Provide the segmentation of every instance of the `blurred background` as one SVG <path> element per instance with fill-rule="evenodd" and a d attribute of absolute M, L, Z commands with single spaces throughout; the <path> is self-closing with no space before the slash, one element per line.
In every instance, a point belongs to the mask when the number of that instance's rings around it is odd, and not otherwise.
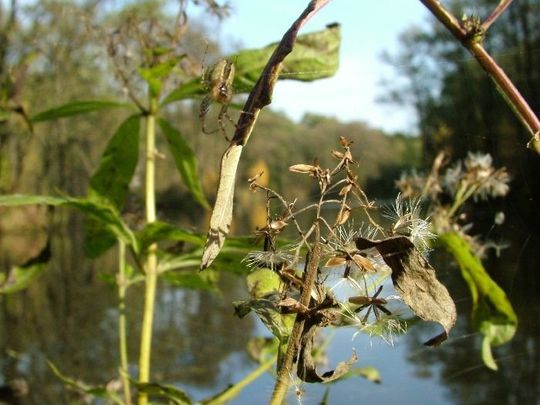
<path fill-rule="evenodd" d="M 315 198 L 313 187 L 288 174 L 289 165 L 319 160 L 322 166 L 328 164 L 342 134 L 353 141 L 352 150 L 359 163 L 359 180 L 369 197 L 384 204 L 396 197 L 395 183 L 403 172 L 426 172 L 440 150 L 451 160 L 463 159 L 469 151 L 491 153 L 496 167 L 505 166 L 512 179 L 508 196 L 475 204 L 470 213 L 474 231 L 507 246 L 498 257 L 493 251 L 485 260 L 486 269 L 507 294 L 519 317 L 518 333 L 510 343 L 494 350 L 500 369 L 496 372 L 485 368 L 480 357 L 481 336 L 470 327 L 471 297 L 456 265 L 442 253 L 432 253 L 433 265 L 455 300 L 460 316 L 450 340 L 437 349 L 425 349 L 421 343 L 434 333 L 432 326 L 416 323 L 392 345 L 363 335 L 353 339 L 354 329 L 337 332 L 327 352 L 331 364 L 348 357 L 354 346 L 362 363 L 379 369 L 382 384 L 354 378 L 330 386 L 329 404 L 380 401 L 389 404 L 536 404 L 540 397 L 540 263 L 540 156 L 526 147 L 529 136 L 480 67 L 417 1 L 356 2 L 344 0 L 331 2 L 306 25 L 303 32 L 317 31 L 336 21 L 342 28 L 340 67 L 336 76 L 312 83 L 279 81 L 272 105 L 263 111 L 240 164 L 233 234 L 246 236 L 264 224 L 264 199 L 248 191 L 247 179 L 264 170 L 266 183 L 288 196 L 306 201 Z M 128 113 L 122 109 L 87 114 L 28 127 L 25 117 L 74 100 L 105 99 L 127 100 L 126 90 L 111 64 L 105 38 L 114 34 L 114 27 L 134 13 L 173 22 L 178 1 L 49 0 L 37 1 L 0 0 L 0 193 L 84 195 L 108 139 Z M 53 256 L 46 272 L 24 292 L 0 296 L 0 385 L 21 377 L 29 383 L 29 394 L 19 402 L 30 404 L 84 403 L 52 375 L 45 360 L 52 360 L 66 374 L 91 384 L 105 384 L 117 374 L 117 311 L 115 295 L 102 276 L 114 274 L 116 264 L 114 251 L 93 261 L 83 257 L 82 217 L 73 211 L 34 208 L 0 210 L 0 260 L 3 270 L 37 255 L 50 233 Z M 257 366 L 244 351 L 249 337 L 268 333 L 256 318 L 236 319 L 230 302 L 247 296 L 244 279 L 226 273 L 220 280 L 220 294 L 161 286 L 155 325 L 153 378 L 182 388 L 197 399 L 203 399 L 232 384 Z M 194 1 L 187 5 L 188 28 L 180 44 L 195 77 L 221 56 L 278 41 L 308 2 L 235 0 L 230 2 Z M 484 44 L 520 90 L 535 112 L 540 112 L 540 0 L 521 0 L 515 1 L 491 29 Z M 199 118 L 200 100 L 171 104 L 166 110 L 198 157 L 200 181 L 210 201 L 214 201 L 220 159 L 228 144 L 220 134 L 203 135 Z M 171 157 L 158 160 L 158 205 L 159 217 L 205 234 L 209 214 L 195 202 L 181 181 Z M 135 376 L 142 294 L 136 287 L 128 293 L 129 347 Z M 233 403 L 265 403 L 271 394 L 274 379 L 268 373 L 249 386 Z M 137 221 L 143 206 L 143 167 L 137 169 L 125 211 Z M 487 17 L 498 0 L 447 1 L 449 8 Z M 327 387 L 304 384 L 301 399 L 291 392 L 290 402 L 319 404 Z M 205 119 L 215 128 L 217 112 L 213 108 Z M 505 222 L 495 226 L 493 216 L 504 210 Z M 158 150 L 165 149 L 163 138 L 158 140 Z M 22 113 L 8 116 L 7 109 Z"/>

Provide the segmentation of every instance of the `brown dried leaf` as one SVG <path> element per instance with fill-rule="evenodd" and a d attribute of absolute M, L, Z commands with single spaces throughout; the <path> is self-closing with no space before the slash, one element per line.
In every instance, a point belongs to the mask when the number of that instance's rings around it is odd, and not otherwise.
<path fill-rule="evenodd" d="M 310 165 L 306 164 L 297 164 L 289 167 L 290 172 L 294 172 L 306 174 L 312 174 L 317 172 L 317 166 Z"/>
<path fill-rule="evenodd" d="M 302 304 L 297 300 L 291 297 L 289 297 L 282 300 L 278 303 L 278 307 L 280 307 L 283 313 L 290 313 L 305 314 L 309 312 L 309 308 Z"/>
<path fill-rule="evenodd" d="M 347 148 L 354 142 L 349 140 L 343 136 L 340 136 L 339 141 L 342 147 Z"/>
<path fill-rule="evenodd" d="M 232 219 L 234 190 L 236 174 L 239 160 L 243 149 L 242 145 L 231 144 L 222 157 L 220 179 L 216 199 L 210 222 L 209 229 L 200 267 L 201 270 L 208 268 L 217 256 L 221 249 L 229 232 Z"/>
<path fill-rule="evenodd" d="M 312 356 L 314 339 L 320 320 L 316 320 L 317 316 L 314 317 L 307 320 L 304 329 L 301 339 L 297 368 L 297 376 L 303 381 L 310 383 L 327 383 L 338 379 L 348 373 L 351 367 L 357 360 L 357 356 L 354 352 L 350 359 L 339 363 L 334 370 L 327 371 L 321 375 L 317 374 L 316 365 Z"/>
<path fill-rule="evenodd" d="M 334 157 L 340 160 L 343 159 L 344 155 L 343 153 L 335 150 L 334 149 L 331 153 L 333 157 Z"/>
<path fill-rule="evenodd" d="M 339 213 L 336 219 L 336 225 L 343 225 L 349 219 L 351 211 L 351 209 L 348 205 L 344 204 L 341 208 Z"/>
<path fill-rule="evenodd" d="M 371 260 L 359 254 L 356 254 L 352 256 L 353 263 L 354 262 L 355 263 L 357 267 L 363 270 L 375 272 L 376 270 Z"/>
<path fill-rule="evenodd" d="M 280 231 L 288 225 L 289 224 L 285 221 L 281 220 L 273 220 L 275 221 L 271 221 L 269 225 L 270 229 L 274 230 L 275 231 Z"/>
<path fill-rule="evenodd" d="M 327 261 L 324 265 L 324 267 L 332 267 L 344 265 L 346 262 L 346 261 L 345 257 L 341 256 L 334 256 L 327 260 Z"/>
<path fill-rule="evenodd" d="M 347 194 L 351 191 L 352 187 L 352 184 L 349 183 L 340 190 L 339 195 L 339 196 L 343 196 Z"/>
<path fill-rule="evenodd" d="M 385 262 L 392 270 L 392 280 L 395 287 L 411 310 L 422 319 L 426 321 L 435 321 L 442 325 L 445 331 L 424 343 L 429 346 L 437 345 L 447 339 L 449 332 L 454 325 L 457 317 L 455 305 L 445 286 L 438 281 L 434 270 L 417 250 L 412 242 L 405 235 L 378 240 L 371 240 L 364 238 L 358 238 L 355 243 L 358 249 L 376 248 Z"/>

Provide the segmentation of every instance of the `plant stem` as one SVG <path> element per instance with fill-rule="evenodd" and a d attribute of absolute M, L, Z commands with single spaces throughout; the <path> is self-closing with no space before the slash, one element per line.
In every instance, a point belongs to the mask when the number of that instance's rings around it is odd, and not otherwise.
<path fill-rule="evenodd" d="M 430 11 L 476 59 L 477 61 L 490 77 L 505 100 L 532 136 L 528 144 L 529 147 L 540 154 L 540 120 L 516 87 L 503 70 L 485 49 L 482 45 L 480 41 L 474 39 L 466 29 L 462 27 L 460 23 L 451 12 L 446 9 L 439 0 L 420 0 Z M 484 24 L 484 27 L 489 27 L 509 5 L 510 1 L 502 1 L 496 9 Z"/>
<path fill-rule="evenodd" d="M 148 383 L 150 375 L 151 349 L 153 320 L 156 291 L 157 277 L 157 245 L 153 244 L 148 248 L 147 257 L 144 268 L 145 272 L 145 291 L 143 319 L 141 333 L 139 365 L 139 383 Z M 145 194 L 146 222 L 149 223 L 155 222 L 156 218 L 155 191 L 155 124 L 157 105 L 157 100 L 151 97 L 150 104 L 150 110 L 147 116 L 146 125 L 146 159 L 145 182 Z M 138 399 L 138 405 L 146 405 L 148 402 L 148 394 L 140 391 Z"/>
<path fill-rule="evenodd" d="M 119 314 L 118 325 L 119 341 L 120 363 L 120 377 L 122 381 L 124 394 L 124 401 L 125 405 L 131 405 L 131 400 L 128 361 L 127 343 L 126 324 L 126 307 L 125 303 L 126 285 L 125 262 L 125 255 L 126 247 L 123 241 L 119 240 L 118 265 L 119 266 L 117 283 L 118 287 L 118 295 L 119 301 L 118 306 Z"/>
<path fill-rule="evenodd" d="M 276 381 L 271 400 L 269 405 L 281 405 L 284 401 L 289 384 L 289 376 L 293 368 L 294 359 L 298 351 L 301 337 L 303 332 L 305 321 L 302 316 L 297 315 L 295 321 L 289 340 L 287 350 L 285 356 L 278 369 Z M 314 225 L 314 244 L 313 249 L 307 260 L 301 296 L 299 302 L 304 306 L 309 307 L 311 297 L 311 293 L 315 285 L 321 254 L 321 247 L 319 242 L 320 236 L 320 226 L 318 220 Z"/>

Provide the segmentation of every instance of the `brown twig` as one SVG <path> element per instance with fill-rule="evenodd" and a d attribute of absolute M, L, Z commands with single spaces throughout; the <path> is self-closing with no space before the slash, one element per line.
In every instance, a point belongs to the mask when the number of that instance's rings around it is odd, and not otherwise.
<path fill-rule="evenodd" d="M 237 128 L 231 143 L 239 145 L 244 145 L 247 141 L 251 133 L 260 110 L 271 102 L 271 96 L 285 57 L 291 53 L 299 31 L 307 22 L 310 18 L 332 0 L 312 0 L 301 15 L 296 20 L 285 34 L 266 65 L 256 84 L 250 93 L 237 124 Z"/>
<path fill-rule="evenodd" d="M 476 59 L 481 66 L 495 83 L 499 91 L 517 116 L 530 133 L 532 137 L 527 146 L 539 153 L 540 153 L 540 121 L 519 91 L 503 70 L 485 49 L 482 45 L 481 41 L 483 35 L 479 38 L 472 32 L 463 27 L 453 14 L 444 7 L 439 0 L 420 0 L 428 9 Z M 497 7 L 484 23 L 474 29 L 486 30 L 493 23 L 510 4 L 512 0 L 502 0 Z"/>

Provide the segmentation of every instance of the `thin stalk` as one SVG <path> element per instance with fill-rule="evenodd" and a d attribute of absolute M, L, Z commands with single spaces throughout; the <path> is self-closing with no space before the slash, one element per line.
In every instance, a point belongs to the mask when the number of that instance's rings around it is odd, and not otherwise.
<path fill-rule="evenodd" d="M 276 381 L 270 402 L 270 405 L 281 405 L 284 401 L 289 385 L 289 377 L 292 371 L 295 357 L 298 352 L 300 341 L 304 328 L 305 321 L 302 316 L 297 315 L 289 340 L 286 353 L 278 371 Z M 303 287 L 300 299 L 300 303 L 309 308 L 311 297 L 311 291 L 313 290 L 315 283 L 321 256 L 320 233 L 320 228 L 318 220 L 314 225 L 315 229 L 313 250 L 308 256 L 305 270 Z"/>
<path fill-rule="evenodd" d="M 124 396 L 124 401 L 125 405 L 131 405 L 130 381 L 129 376 L 127 344 L 126 311 L 125 298 L 127 285 L 127 281 L 125 271 L 125 259 L 126 247 L 123 241 L 119 240 L 119 247 L 118 276 L 117 280 L 118 290 L 118 297 L 119 301 L 118 306 L 119 313 L 118 326 L 119 341 L 120 363 L 120 377 L 122 381 Z"/>
<path fill-rule="evenodd" d="M 153 244 L 148 248 L 147 257 L 144 267 L 145 273 L 145 291 L 143 320 L 142 324 L 140 346 L 139 369 L 139 383 L 149 383 L 150 374 L 152 331 L 156 291 L 157 277 L 157 245 Z M 146 222 L 149 223 L 155 222 L 156 218 L 155 189 L 155 123 L 157 107 L 157 100 L 151 97 L 150 104 L 150 111 L 147 116 L 146 123 L 146 159 L 145 182 L 145 194 Z M 148 394 L 140 391 L 138 399 L 138 405 L 144 405 L 148 404 Z"/>

